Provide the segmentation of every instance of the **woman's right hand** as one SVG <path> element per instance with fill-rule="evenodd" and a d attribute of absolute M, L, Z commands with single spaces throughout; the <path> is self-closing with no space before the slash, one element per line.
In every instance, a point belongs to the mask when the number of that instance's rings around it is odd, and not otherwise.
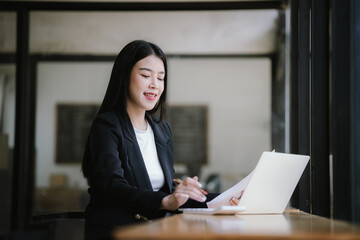
<path fill-rule="evenodd" d="M 198 181 L 198 177 L 194 177 L 192 178 L 188 177 L 183 181 L 176 181 L 180 184 L 176 187 L 174 193 L 163 198 L 160 209 L 172 210 L 176 210 L 177 209 L 182 205 L 190 198 L 197 201 L 201 202 L 205 202 L 206 200 L 206 196 L 204 196 L 208 193 L 202 189 L 201 190 L 201 185 Z"/>

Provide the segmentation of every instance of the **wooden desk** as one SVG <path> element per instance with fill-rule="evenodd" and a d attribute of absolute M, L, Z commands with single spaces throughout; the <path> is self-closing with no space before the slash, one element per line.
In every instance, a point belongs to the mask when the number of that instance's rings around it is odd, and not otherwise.
<path fill-rule="evenodd" d="M 303 239 L 309 240 L 332 239 L 360 239 L 360 229 L 346 222 L 333 220 L 312 215 L 302 212 L 286 212 L 281 215 L 242 215 L 228 216 L 230 215 L 214 216 L 181 214 L 154 221 L 150 223 L 146 223 L 135 226 L 119 228 L 114 232 L 115 240 L 138 239 L 144 240 L 151 239 L 171 239 L 169 240 L 181 239 L 249 239 L 253 240 L 258 239 L 294 239 L 298 240 Z"/>

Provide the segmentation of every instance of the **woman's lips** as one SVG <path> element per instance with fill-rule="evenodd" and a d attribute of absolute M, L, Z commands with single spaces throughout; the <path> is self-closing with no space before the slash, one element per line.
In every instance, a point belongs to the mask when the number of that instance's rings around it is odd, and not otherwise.
<path fill-rule="evenodd" d="M 156 100 L 157 94 L 153 93 L 144 93 L 145 97 L 150 100 L 152 101 Z"/>

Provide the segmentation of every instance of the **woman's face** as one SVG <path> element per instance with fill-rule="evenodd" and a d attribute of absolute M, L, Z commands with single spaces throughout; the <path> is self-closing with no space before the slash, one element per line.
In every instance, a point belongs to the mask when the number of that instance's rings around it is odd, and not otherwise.
<path fill-rule="evenodd" d="M 164 85 L 165 71 L 163 61 L 155 55 L 151 55 L 138 61 L 133 67 L 130 75 L 130 79 L 129 94 L 127 98 L 127 111 L 143 112 L 149 110 L 153 109 L 158 101 L 164 89 Z"/>

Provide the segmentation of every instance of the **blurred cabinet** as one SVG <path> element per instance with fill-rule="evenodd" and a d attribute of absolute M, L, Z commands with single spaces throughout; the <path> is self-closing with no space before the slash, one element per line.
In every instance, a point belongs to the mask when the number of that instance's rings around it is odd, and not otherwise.
<path fill-rule="evenodd" d="M 83 211 L 87 204 L 89 198 L 86 190 L 77 188 L 37 188 L 35 195 L 36 201 L 36 205 L 34 211 L 37 213 L 45 213 L 62 212 L 79 211 Z"/>

